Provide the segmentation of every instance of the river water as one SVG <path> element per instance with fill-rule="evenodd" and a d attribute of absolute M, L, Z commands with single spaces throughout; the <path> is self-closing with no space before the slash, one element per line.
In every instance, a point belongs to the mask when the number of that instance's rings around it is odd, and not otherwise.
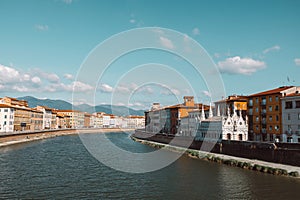
<path fill-rule="evenodd" d="M 117 171 L 106 166 L 90 155 L 77 135 L 54 138 L 0 148 L 0 199 L 123 199 L 299 199 L 300 179 L 270 175 L 195 159 L 184 156 L 168 166 L 158 171 L 140 174 L 134 174 Z M 125 149 L 133 149 L 137 152 L 147 152 L 155 150 L 148 146 L 132 141 L 127 133 L 107 133 L 106 135 L 111 141 Z M 88 137 L 95 137 L 95 134 L 89 134 Z"/>

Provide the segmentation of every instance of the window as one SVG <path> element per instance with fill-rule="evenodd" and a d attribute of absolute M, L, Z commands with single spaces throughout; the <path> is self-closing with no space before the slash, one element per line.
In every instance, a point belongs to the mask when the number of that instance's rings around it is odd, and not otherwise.
<path fill-rule="evenodd" d="M 4 118 L 7 119 L 7 115 L 5 115 Z"/>
<path fill-rule="evenodd" d="M 4 125 L 6 125 L 6 123 L 8 122 L 4 121 Z"/>
<path fill-rule="evenodd" d="M 4 112 L 8 112 L 8 109 L 4 109 Z"/>
<path fill-rule="evenodd" d="M 292 109 L 292 101 L 288 101 L 286 102 L 285 103 L 285 109 Z"/>
<path fill-rule="evenodd" d="M 288 120 L 290 120 L 290 114 L 288 114 L 287 117 Z"/>
<path fill-rule="evenodd" d="M 275 97 L 276 102 L 280 101 L 279 100 L 278 96 Z"/>
<path fill-rule="evenodd" d="M 276 121 L 279 121 L 279 117 L 280 116 L 276 115 Z"/>
<path fill-rule="evenodd" d="M 272 102 L 272 96 L 269 97 L 269 102 Z"/>
<path fill-rule="evenodd" d="M 262 105 L 266 105 L 266 98 L 264 97 L 262 97 Z"/>
<path fill-rule="evenodd" d="M 277 104 L 275 107 L 275 111 L 278 111 L 279 110 L 279 106 Z"/>
<path fill-rule="evenodd" d="M 249 114 L 248 112 L 249 115 L 253 115 L 253 109 L 251 107 L 249 110 Z"/>
<path fill-rule="evenodd" d="M 255 109 L 258 114 L 258 107 L 255 108 L 257 109 Z"/>
<path fill-rule="evenodd" d="M 257 97 L 256 100 L 257 105 L 259 101 Z"/>
<path fill-rule="evenodd" d="M 272 126 L 269 126 L 269 130 L 272 131 Z"/>
<path fill-rule="evenodd" d="M 269 111 L 272 111 L 272 106 L 269 106 Z"/>
<path fill-rule="evenodd" d="M 253 106 L 253 100 L 251 98 L 249 101 L 249 106 Z"/>
<path fill-rule="evenodd" d="M 272 121 L 272 116 L 269 116 L 269 121 Z"/>
<path fill-rule="evenodd" d="M 296 108 L 300 108 L 300 101 L 296 101 Z"/>
<path fill-rule="evenodd" d="M 257 123 L 259 121 L 259 117 L 257 115 L 256 120 Z"/>
<path fill-rule="evenodd" d="M 291 131 L 291 125 L 288 125 L 288 131 Z"/>
<path fill-rule="evenodd" d="M 13 125 L 13 121 L 12 123 L 10 120 L 9 125 Z"/>
<path fill-rule="evenodd" d="M 278 125 L 274 125 L 276 126 L 274 127 L 277 132 L 279 130 L 279 126 Z"/>
<path fill-rule="evenodd" d="M 259 130 L 258 124 L 256 127 L 256 130 Z"/>

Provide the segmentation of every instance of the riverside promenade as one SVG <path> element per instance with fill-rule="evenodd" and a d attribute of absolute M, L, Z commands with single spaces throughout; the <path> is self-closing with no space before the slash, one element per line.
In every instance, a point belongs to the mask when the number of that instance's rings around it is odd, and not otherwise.
<path fill-rule="evenodd" d="M 14 132 L 7 134 L 0 135 L 0 148 L 6 146 L 10 145 L 39 140 L 56 137 L 61 136 L 70 135 L 74 135 L 88 133 L 100 133 L 115 132 L 132 131 L 135 129 L 129 129 L 109 128 L 86 128 L 84 129 L 57 129 L 47 130 L 35 131 L 29 132 L 31 131 L 23 132 Z"/>

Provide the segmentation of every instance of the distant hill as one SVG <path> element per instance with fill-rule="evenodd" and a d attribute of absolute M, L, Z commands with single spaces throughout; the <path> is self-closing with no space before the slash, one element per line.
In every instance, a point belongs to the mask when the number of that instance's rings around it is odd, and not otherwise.
<path fill-rule="evenodd" d="M 28 101 L 29 108 L 30 107 L 36 107 L 38 105 L 42 106 L 46 106 L 50 108 L 55 108 L 61 110 L 67 110 L 72 109 L 72 104 L 68 102 L 61 100 L 42 99 L 38 99 L 34 97 L 30 96 L 24 96 L 26 97 L 22 97 L 16 98 L 20 100 L 24 100 Z"/>
<path fill-rule="evenodd" d="M 131 108 L 129 108 L 125 106 L 105 105 L 91 106 L 87 104 L 82 104 L 74 106 L 70 103 L 63 100 L 40 99 L 30 96 L 26 96 L 25 97 L 21 97 L 17 98 L 20 100 L 24 100 L 28 101 L 29 107 L 36 107 L 37 105 L 46 106 L 51 108 L 55 108 L 61 110 L 66 110 L 73 109 L 91 113 L 96 112 L 104 112 L 108 114 L 112 114 L 120 116 L 135 115 L 144 116 L 144 110 L 135 110 Z"/>

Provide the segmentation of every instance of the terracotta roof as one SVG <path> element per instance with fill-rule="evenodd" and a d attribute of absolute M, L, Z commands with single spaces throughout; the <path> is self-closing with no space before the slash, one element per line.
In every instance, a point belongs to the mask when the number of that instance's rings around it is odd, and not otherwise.
<path fill-rule="evenodd" d="M 265 91 L 258 93 L 250 95 L 250 97 L 258 96 L 262 96 L 267 95 L 275 94 L 279 93 L 283 91 L 291 88 L 295 86 L 284 86 L 282 87 L 281 87 L 270 90 Z"/>
<path fill-rule="evenodd" d="M 82 111 L 72 110 L 57 110 L 57 112 L 80 112 Z"/>
<path fill-rule="evenodd" d="M 0 104 L 0 108 L 12 108 L 14 107 L 6 104 Z"/>
<path fill-rule="evenodd" d="M 300 96 L 300 93 L 293 93 L 286 95 L 286 97 L 293 97 Z"/>

